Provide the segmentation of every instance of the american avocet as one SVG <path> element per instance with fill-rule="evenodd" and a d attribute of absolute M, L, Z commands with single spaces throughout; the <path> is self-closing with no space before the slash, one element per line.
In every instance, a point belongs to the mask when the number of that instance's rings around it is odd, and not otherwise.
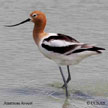
<path fill-rule="evenodd" d="M 69 96 L 68 91 L 67 83 L 71 80 L 71 77 L 69 67 L 70 65 L 74 65 L 79 63 L 80 61 L 89 56 L 98 54 L 102 53 L 101 50 L 106 50 L 103 48 L 97 47 L 95 46 L 82 43 L 81 43 L 75 39 L 69 36 L 63 34 L 53 33 L 48 33 L 44 32 L 44 29 L 46 25 L 46 18 L 45 14 L 40 11 L 33 11 L 30 15 L 31 18 L 26 19 L 28 20 L 23 21 L 20 23 L 13 25 L 9 25 L 6 27 L 10 27 L 17 26 L 26 22 L 32 21 L 34 23 L 33 36 L 34 40 L 38 47 L 41 53 L 48 58 L 54 61 L 58 64 L 60 72 L 62 76 L 64 83 L 65 84 L 61 87 L 65 87 L 66 93 L 66 97 L 68 97 Z M 61 66 L 63 65 L 65 65 L 67 66 L 68 76 L 67 81 L 65 78 L 63 74 Z"/>

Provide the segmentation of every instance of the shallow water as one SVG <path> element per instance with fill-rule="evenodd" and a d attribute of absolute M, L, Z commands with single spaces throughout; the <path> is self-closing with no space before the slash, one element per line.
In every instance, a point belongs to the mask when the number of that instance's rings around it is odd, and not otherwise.
<path fill-rule="evenodd" d="M 29 107 L 34 108 L 108 108 L 108 61 L 107 50 L 101 55 L 91 57 L 81 62 L 79 65 L 70 67 L 72 78 L 71 82 L 69 84 L 69 90 L 70 96 L 69 100 L 65 100 L 64 90 L 60 88 L 63 82 L 59 71 L 57 66 L 54 62 L 47 59 L 40 53 L 33 40 L 32 35 L 33 24 L 29 23 L 16 27 L 12 28 L 5 28 L 4 25 L 9 24 L 14 24 L 18 22 L 22 21 L 28 18 L 31 11 L 36 10 L 40 10 L 46 13 L 48 21 L 47 24 L 46 31 L 49 32 L 64 33 L 76 38 L 77 39 L 82 42 L 94 44 L 96 43 L 97 45 L 108 49 L 108 0 L 73 0 L 69 1 L 63 0 L 62 1 L 58 0 L 29 0 L 31 1 L 25 0 L 0 0 L 0 108 L 15 108 L 13 107 L 21 108 L 25 108 Z M 10 102 L 32 102 L 32 105 L 4 105 L 5 101 Z M 87 101 L 92 101 L 105 102 L 105 105 L 87 105 Z M 65 75 L 66 73 L 66 69 L 67 68 L 63 67 Z"/>

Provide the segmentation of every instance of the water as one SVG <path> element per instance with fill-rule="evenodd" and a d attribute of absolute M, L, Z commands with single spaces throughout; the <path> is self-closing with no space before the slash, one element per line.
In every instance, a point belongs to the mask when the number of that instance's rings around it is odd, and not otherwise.
<path fill-rule="evenodd" d="M 25 0 L 0 0 L 0 108 L 34 108 L 108 108 L 108 57 L 107 55 L 108 51 L 106 50 L 102 55 L 94 56 L 83 61 L 79 65 L 70 67 L 71 71 L 72 79 L 69 85 L 70 99 L 68 100 L 65 99 L 64 90 L 60 88 L 63 82 L 59 71 L 57 66 L 54 62 L 47 59 L 40 53 L 33 40 L 32 35 L 33 23 L 27 23 L 23 25 L 17 27 L 11 28 L 5 28 L 4 25 L 10 24 L 14 24 L 24 20 L 28 18 L 30 13 L 35 10 L 40 10 L 46 13 L 48 21 L 47 24 L 46 31 L 49 32 L 63 33 L 74 37 L 80 41 L 87 43 L 96 44 L 105 48 L 108 49 L 108 1 L 106 0 L 62 0 L 63 1 L 57 0 L 29 0 L 31 1 Z M 4 105 L 4 102 L 17 102 L 21 103 L 22 102 L 32 102 L 32 105 Z M 92 101 L 105 102 L 105 105 L 87 105 L 87 101 Z M 65 67 L 64 67 L 64 72 L 67 76 Z"/>

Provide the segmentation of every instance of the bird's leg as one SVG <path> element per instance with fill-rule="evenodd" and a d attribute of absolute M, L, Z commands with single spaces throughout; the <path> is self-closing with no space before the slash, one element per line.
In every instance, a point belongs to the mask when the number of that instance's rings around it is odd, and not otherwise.
<path fill-rule="evenodd" d="M 68 83 L 71 79 L 70 68 L 69 70 L 69 65 L 67 65 L 68 75 L 68 77 L 66 82 L 68 85 Z M 64 88 L 65 84 L 61 87 Z"/>
<path fill-rule="evenodd" d="M 59 65 L 59 69 L 63 79 L 65 85 L 64 85 L 66 92 L 66 96 L 68 99 L 69 93 L 68 95 L 68 90 L 67 83 L 63 74 L 62 69 Z"/>

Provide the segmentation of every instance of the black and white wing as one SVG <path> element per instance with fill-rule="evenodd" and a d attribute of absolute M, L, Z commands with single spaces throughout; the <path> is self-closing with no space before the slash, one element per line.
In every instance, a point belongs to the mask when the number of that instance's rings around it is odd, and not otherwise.
<path fill-rule="evenodd" d="M 69 36 L 62 34 L 58 34 L 56 35 L 52 35 L 44 39 L 42 43 L 42 47 L 48 51 L 52 52 L 66 55 L 70 55 L 75 53 L 79 53 L 87 51 L 94 51 L 98 53 L 102 53 L 98 50 L 105 50 L 102 48 L 100 48 L 89 45 L 82 43 L 81 43 L 75 39 Z"/>

